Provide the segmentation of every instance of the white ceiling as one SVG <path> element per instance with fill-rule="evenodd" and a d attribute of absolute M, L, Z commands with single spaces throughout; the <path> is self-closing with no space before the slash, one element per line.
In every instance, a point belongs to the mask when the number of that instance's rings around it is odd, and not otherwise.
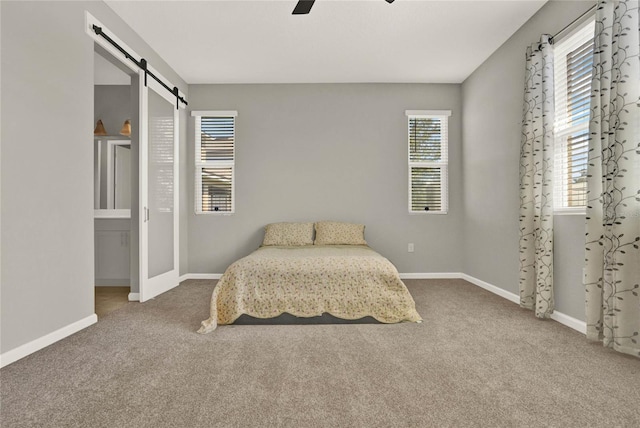
<path fill-rule="evenodd" d="M 383 0 L 317 0 L 309 15 L 291 15 L 297 0 L 122 1 L 106 0 L 107 4 L 145 40 L 187 83 L 310 83 L 339 82 L 402 82 L 461 83 L 543 5 L 547 0 L 460 1 L 456 0 L 396 0 L 392 5 Z"/>

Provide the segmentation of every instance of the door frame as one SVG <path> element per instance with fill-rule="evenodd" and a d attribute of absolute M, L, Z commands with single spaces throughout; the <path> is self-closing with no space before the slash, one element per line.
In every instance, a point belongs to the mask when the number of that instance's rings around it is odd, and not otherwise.
<path fill-rule="evenodd" d="M 93 31 L 93 25 L 100 27 L 107 33 L 111 39 L 131 55 L 136 58 L 143 58 L 124 42 L 112 31 L 90 13 L 85 11 L 84 32 L 96 43 L 138 76 L 139 94 L 139 170 L 138 198 L 139 202 L 138 222 L 139 226 L 139 252 L 138 256 L 139 264 L 138 272 L 139 284 L 139 293 L 129 293 L 129 301 L 146 301 L 178 285 L 179 281 L 179 141 L 179 108 L 184 109 L 184 104 L 178 102 L 178 108 L 174 108 L 174 233 L 174 269 L 166 273 L 170 280 L 170 287 L 165 280 L 162 284 L 148 284 L 148 257 L 147 224 L 143 225 L 145 209 L 147 205 L 147 191 L 142 192 L 143 186 L 147 186 L 148 178 L 148 155 L 147 151 L 148 145 L 148 101 L 147 92 L 149 88 L 144 84 L 156 86 L 163 89 L 155 91 L 166 99 L 169 93 L 151 78 L 146 80 L 145 72 L 141 70 L 123 53 Z M 159 72 L 149 64 L 146 69 L 171 87 L 175 86 Z M 175 96 L 170 94 L 172 101 L 176 101 Z M 184 97 L 183 93 L 179 90 L 179 96 Z"/>

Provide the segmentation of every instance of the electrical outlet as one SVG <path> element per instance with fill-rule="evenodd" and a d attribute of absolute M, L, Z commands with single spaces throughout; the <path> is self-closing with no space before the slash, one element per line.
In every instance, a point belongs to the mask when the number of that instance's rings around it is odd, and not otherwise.
<path fill-rule="evenodd" d="M 409 243 L 408 246 L 408 252 L 412 253 L 413 251 L 414 253 L 414 245 L 413 243 Z"/>

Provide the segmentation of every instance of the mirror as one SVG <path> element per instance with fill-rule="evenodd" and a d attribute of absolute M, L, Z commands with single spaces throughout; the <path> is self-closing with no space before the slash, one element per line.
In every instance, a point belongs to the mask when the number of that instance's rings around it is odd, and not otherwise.
<path fill-rule="evenodd" d="M 94 201 L 95 217 L 122 218 L 130 218 L 131 198 L 131 140 L 115 137 L 94 137 Z"/>

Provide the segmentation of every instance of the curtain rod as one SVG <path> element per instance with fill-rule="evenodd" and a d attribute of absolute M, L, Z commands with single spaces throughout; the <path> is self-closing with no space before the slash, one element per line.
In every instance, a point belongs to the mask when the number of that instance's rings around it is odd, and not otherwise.
<path fill-rule="evenodd" d="M 579 22 L 584 18 L 595 10 L 597 6 L 597 4 L 591 7 L 582 14 L 559 31 L 550 38 L 550 42 L 553 43 L 554 41 L 558 36 L 566 31 Z"/>
<path fill-rule="evenodd" d="M 171 88 L 148 69 L 147 62 L 143 57 L 138 61 L 133 57 L 116 42 L 103 32 L 102 28 L 94 24 L 93 23 L 92 28 L 96 34 L 101 36 L 119 51 L 128 59 L 133 62 L 136 66 L 145 71 L 145 86 L 147 86 L 147 75 L 151 76 L 155 80 L 162 86 L 176 97 L 176 108 L 179 109 L 179 103 L 181 102 L 188 106 L 188 102 L 183 97 L 179 95 L 179 89 L 175 86 Z"/>

